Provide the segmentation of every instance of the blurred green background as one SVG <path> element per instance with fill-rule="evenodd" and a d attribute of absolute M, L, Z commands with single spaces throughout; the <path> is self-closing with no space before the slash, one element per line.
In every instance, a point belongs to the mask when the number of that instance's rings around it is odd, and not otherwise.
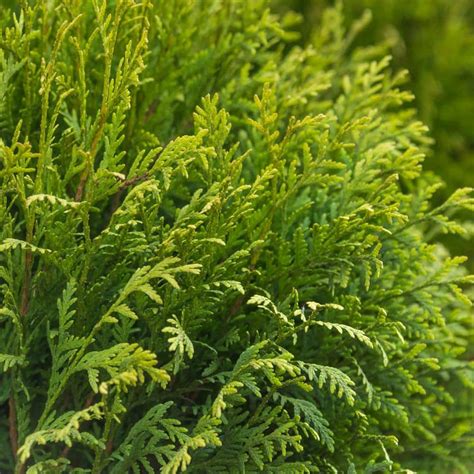
<path fill-rule="evenodd" d="M 398 69 L 408 69 L 410 73 L 409 87 L 416 96 L 414 105 L 418 110 L 419 116 L 430 128 L 434 143 L 425 163 L 425 169 L 433 170 L 447 184 L 435 197 L 440 203 L 458 187 L 474 187 L 474 0 L 342 0 L 347 26 L 359 18 L 368 8 L 372 14 L 372 20 L 360 34 L 355 44 L 365 44 L 385 43 L 393 59 L 393 68 Z M 275 8 L 281 11 L 293 10 L 302 14 L 303 22 L 299 25 L 303 43 L 310 39 L 313 28 L 317 27 L 324 8 L 336 2 L 328 0 L 275 0 Z M 442 236 L 440 240 L 456 255 L 465 255 L 469 257 L 468 267 L 474 271 L 474 241 L 472 237 Z M 464 228 L 472 234 L 474 223 L 468 214 L 461 216 Z"/>

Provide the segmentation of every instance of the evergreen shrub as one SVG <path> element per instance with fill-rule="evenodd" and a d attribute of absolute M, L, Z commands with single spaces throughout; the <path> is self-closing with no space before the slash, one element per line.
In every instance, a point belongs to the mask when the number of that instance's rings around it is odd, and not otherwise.
<path fill-rule="evenodd" d="M 450 257 L 442 246 L 431 243 L 438 232 L 464 232 L 452 218 L 458 210 L 473 210 L 471 190 L 459 189 L 441 205 L 430 204 L 439 183 L 420 167 L 429 141 L 425 127 L 405 105 L 413 97 L 404 87 L 405 73 L 394 73 L 379 47 L 349 48 L 364 22 L 345 29 L 340 7 L 327 10 L 310 45 L 296 46 L 296 15 L 275 16 L 265 0 L 91 0 L 1 1 L 0 15 L 0 471 L 9 473 L 270 472 L 281 473 L 468 472 L 472 435 L 469 409 L 459 403 L 458 395 L 472 388 L 472 364 L 461 358 L 472 332 L 469 300 L 463 291 L 473 278 L 465 275 L 462 257 Z"/>
<path fill-rule="evenodd" d="M 343 0 L 346 25 L 365 14 L 371 19 L 356 40 L 357 44 L 385 44 L 386 51 L 392 55 L 394 68 L 407 68 L 410 73 L 410 88 L 415 94 L 414 104 L 422 121 L 428 125 L 434 144 L 428 152 L 424 167 L 435 172 L 446 183 L 435 195 L 435 202 L 440 203 L 459 187 L 471 186 L 474 181 L 474 100 L 472 92 L 474 81 L 474 2 L 470 0 L 413 0 L 409 1 L 387 0 Z M 326 6 L 335 4 L 337 0 L 274 0 L 274 6 L 280 11 L 292 9 L 301 13 L 304 19 L 298 27 L 302 34 L 301 42 L 310 41 L 314 30 Z M 462 239 L 443 235 L 441 241 L 455 254 L 467 255 L 469 259 L 468 266 L 472 273 L 474 269 L 474 241 L 473 237 L 474 223 L 470 214 L 459 214 L 465 228 L 470 228 L 470 237 Z"/>

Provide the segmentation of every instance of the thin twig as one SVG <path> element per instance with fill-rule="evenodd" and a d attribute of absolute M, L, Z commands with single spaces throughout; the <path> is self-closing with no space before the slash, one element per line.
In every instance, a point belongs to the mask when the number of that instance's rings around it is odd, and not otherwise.
<path fill-rule="evenodd" d="M 17 419 L 16 411 L 16 407 L 15 400 L 12 393 L 9 399 L 9 434 L 11 447 L 13 455 L 16 461 L 17 456 L 18 446 L 18 433 L 16 427 L 16 417 Z"/>

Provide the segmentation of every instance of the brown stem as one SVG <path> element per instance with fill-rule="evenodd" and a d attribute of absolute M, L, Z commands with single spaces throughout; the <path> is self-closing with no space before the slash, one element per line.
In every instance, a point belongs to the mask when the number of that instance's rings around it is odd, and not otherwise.
<path fill-rule="evenodd" d="M 111 453 L 113 449 L 113 438 L 114 437 L 110 436 L 106 444 L 106 447 L 105 452 L 106 456 L 109 456 Z"/>
<path fill-rule="evenodd" d="M 88 175 L 89 174 L 87 169 L 85 169 L 82 174 L 80 180 L 80 182 L 76 191 L 75 197 L 74 200 L 79 203 L 82 199 L 83 194 Z"/>
<path fill-rule="evenodd" d="M 16 419 L 17 421 L 16 404 L 15 399 L 12 392 L 9 399 L 9 435 L 11 448 L 15 462 L 18 462 L 18 458 L 17 454 L 19 446 L 18 445 L 18 433 Z M 23 463 L 19 465 L 17 464 L 15 472 L 17 474 L 24 474 L 26 470 L 26 467 Z"/>
<path fill-rule="evenodd" d="M 230 309 L 229 314 L 230 317 L 235 316 L 240 309 L 243 303 L 245 298 L 244 295 L 240 295 L 235 301 Z"/>
<path fill-rule="evenodd" d="M 16 411 L 16 407 L 15 400 L 12 393 L 9 399 L 9 434 L 11 447 L 13 455 L 16 461 L 17 456 L 18 446 L 18 434 L 16 424 L 16 417 L 17 419 Z"/>
<path fill-rule="evenodd" d="M 108 114 L 106 107 L 103 105 L 100 113 L 99 122 L 97 129 L 92 140 L 90 151 L 90 159 L 86 163 L 86 165 L 81 175 L 80 181 L 75 195 L 75 201 L 80 202 L 83 196 L 86 183 L 90 173 L 90 169 L 94 167 L 94 162 L 100 140 L 104 129 Z"/>
<path fill-rule="evenodd" d="M 107 226 L 112 218 L 112 217 L 119 207 L 120 203 L 123 193 L 126 188 L 134 185 L 147 179 L 149 175 L 148 173 L 144 173 L 144 174 L 127 179 L 123 180 L 123 181 L 118 190 L 114 195 L 111 203 L 109 212 L 106 220 Z"/>
<path fill-rule="evenodd" d="M 154 101 L 149 107 L 147 111 L 145 113 L 144 119 L 144 123 L 146 123 L 151 119 L 149 118 L 153 117 L 157 109 L 158 105 L 156 101 Z"/>
<path fill-rule="evenodd" d="M 87 398 L 86 397 L 86 401 L 84 405 L 84 409 L 85 409 L 89 408 L 92 404 L 95 393 L 91 392 Z M 68 454 L 70 450 L 70 446 L 66 446 L 61 453 L 61 457 L 63 457 L 65 458 Z"/>
<path fill-rule="evenodd" d="M 122 191 L 128 187 L 145 180 L 148 178 L 148 173 L 143 173 L 145 174 L 140 175 L 127 179 L 124 180 L 120 187 L 120 191 Z"/>

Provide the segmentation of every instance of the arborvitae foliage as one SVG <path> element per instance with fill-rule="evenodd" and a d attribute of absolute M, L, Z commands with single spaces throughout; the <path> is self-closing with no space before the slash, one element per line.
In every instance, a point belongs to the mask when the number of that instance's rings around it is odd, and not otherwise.
<path fill-rule="evenodd" d="M 392 54 L 395 67 L 407 68 L 410 72 L 410 87 L 415 95 L 415 104 L 422 121 L 428 125 L 435 144 L 425 161 L 425 168 L 434 170 L 446 184 L 435 196 L 436 202 L 440 203 L 459 187 L 470 186 L 474 183 L 474 104 L 472 91 L 474 82 L 474 2 L 470 0 L 412 0 L 408 1 L 390 0 L 343 0 L 346 24 L 364 14 L 370 14 L 371 20 L 358 37 L 356 43 L 363 44 L 376 43 L 385 44 L 386 50 Z M 273 0 L 279 10 L 293 9 L 302 13 L 304 20 L 297 29 L 302 31 L 301 42 L 310 39 L 326 5 L 333 5 L 336 0 Z M 446 236 L 441 240 L 455 253 L 466 254 L 470 257 L 469 269 L 474 271 L 474 223 L 468 214 L 460 214 L 464 227 L 471 229 L 471 240 Z"/>
<path fill-rule="evenodd" d="M 429 243 L 438 232 L 463 232 L 452 219 L 457 209 L 474 207 L 469 189 L 461 189 L 438 208 L 429 204 L 438 184 L 420 169 L 427 142 L 425 128 L 405 105 L 412 97 L 401 85 L 406 74 L 390 72 L 390 60 L 376 47 L 349 49 L 362 23 L 345 32 L 340 9 L 328 9 L 311 45 L 294 47 L 294 14 L 277 19 L 264 0 L 50 1 L 2 1 L 0 48 L 0 368 L 0 471 L 22 473 L 83 472 L 291 472 L 448 472 L 452 468 L 468 471 L 470 417 L 444 387 L 452 378 L 472 389 L 472 367 L 460 357 L 470 336 L 469 302 L 460 289 L 471 280 L 459 267 L 462 257 L 450 258 L 440 245 Z"/>

